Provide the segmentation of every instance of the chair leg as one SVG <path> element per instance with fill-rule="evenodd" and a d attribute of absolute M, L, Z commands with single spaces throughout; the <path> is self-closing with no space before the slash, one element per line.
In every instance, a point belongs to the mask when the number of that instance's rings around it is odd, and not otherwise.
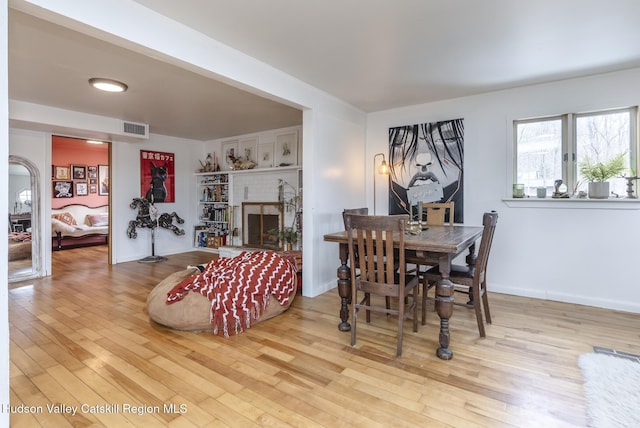
<path fill-rule="evenodd" d="M 365 293 L 365 299 L 364 303 L 368 306 L 370 306 L 370 295 L 369 293 Z M 370 324 L 371 312 L 368 308 L 366 311 L 366 322 Z"/>
<path fill-rule="evenodd" d="M 486 288 L 486 283 L 482 283 L 482 302 L 484 307 L 485 317 L 487 323 L 490 324 L 492 323 L 490 311 L 489 307 L 488 296 Z"/>
<path fill-rule="evenodd" d="M 480 287 L 473 287 L 473 306 L 475 313 L 480 337 L 486 337 L 486 336 L 482 314 L 482 310 L 480 294 L 478 288 Z"/>
<path fill-rule="evenodd" d="M 354 346 L 356 342 L 356 337 L 357 315 L 357 296 L 356 294 L 356 298 L 352 299 L 353 300 L 351 308 L 351 346 Z"/>
<path fill-rule="evenodd" d="M 419 283 L 415 286 L 413 293 L 413 332 L 417 334 L 418 328 L 418 311 L 417 313 L 418 303 Z"/>
<path fill-rule="evenodd" d="M 426 325 L 426 308 L 427 300 L 428 282 L 426 277 L 427 276 L 423 277 L 423 290 L 422 294 L 421 315 L 421 325 Z"/>
<path fill-rule="evenodd" d="M 403 334 L 404 316 L 405 306 L 407 306 L 403 304 L 404 299 L 399 299 L 398 306 L 398 320 L 397 343 L 397 356 L 400 357 L 402 353 L 402 344 Z"/>

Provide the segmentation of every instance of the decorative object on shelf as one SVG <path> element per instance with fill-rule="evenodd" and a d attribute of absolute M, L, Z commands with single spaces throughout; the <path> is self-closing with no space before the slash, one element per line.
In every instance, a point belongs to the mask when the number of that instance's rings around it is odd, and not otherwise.
<path fill-rule="evenodd" d="M 252 160 L 248 159 L 244 159 L 241 157 L 236 157 L 232 155 L 228 155 L 228 159 L 233 165 L 233 169 L 236 170 L 245 170 L 252 169 L 258 164 Z"/>
<path fill-rule="evenodd" d="M 130 205 L 131 209 L 138 209 L 136 220 L 130 220 L 127 230 L 127 234 L 130 239 L 137 239 L 137 232 L 136 228 L 147 228 L 151 229 L 151 233 L 152 255 L 142 259 L 138 262 L 145 262 L 149 263 L 165 261 L 165 257 L 155 255 L 155 228 L 159 227 L 173 231 L 175 235 L 182 236 L 186 232 L 173 224 L 174 218 L 178 224 L 183 224 L 185 221 L 174 212 L 170 214 L 166 213 L 159 214 L 157 209 L 152 202 L 142 198 L 134 198 Z"/>
<path fill-rule="evenodd" d="M 569 198 L 569 194 L 567 192 L 567 187 L 564 183 L 563 185 L 563 180 L 559 179 L 554 181 L 554 188 L 555 190 L 553 194 L 552 193 L 552 198 Z"/>
<path fill-rule="evenodd" d="M 174 175 L 174 154 L 170 153 L 158 152 L 146 150 L 140 150 L 141 184 L 141 193 L 147 200 L 151 200 L 153 203 L 168 202 L 175 202 Z"/>
<path fill-rule="evenodd" d="M 234 169 L 234 163 L 230 159 L 230 157 L 237 157 L 238 153 L 238 140 L 227 141 L 222 143 L 221 147 L 222 153 L 221 157 L 222 159 L 222 165 L 223 169 L 228 171 Z"/>
<path fill-rule="evenodd" d="M 609 196 L 609 179 L 619 176 L 625 171 L 625 153 L 621 153 L 603 162 L 594 163 L 587 157 L 579 164 L 579 171 L 583 178 L 589 182 L 588 193 L 589 198 L 598 199 L 607 199 Z"/>
<path fill-rule="evenodd" d="M 524 198 L 525 196 L 524 188 L 524 184 L 516 183 L 518 184 L 513 184 L 513 197 L 516 198 Z"/>
<path fill-rule="evenodd" d="M 634 181 L 640 179 L 640 177 L 636 176 L 632 176 L 634 177 L 624 177 L 627 182 L 627 188 L 626 190 L 627 196 L 624 198 L 629 199 L 637 199 L 637 196 L 634 195 L 633 182 Z"/>
<path fill-rule="evenodd" d="M 212 155 L 213 154 L 209 153 L 206 158 L 204 163 L 200 160 L 201 168 L 197 171 L 200 172 L 215 172 L 220 170 L 216 154 Z"/>
<path fill-rule="evenodd" d="M 546 198 L 547 192 L 547 188 L 542 186 L 538 187 L 537 187 L 536 191 L 538 199 L 539 198 Z"/>

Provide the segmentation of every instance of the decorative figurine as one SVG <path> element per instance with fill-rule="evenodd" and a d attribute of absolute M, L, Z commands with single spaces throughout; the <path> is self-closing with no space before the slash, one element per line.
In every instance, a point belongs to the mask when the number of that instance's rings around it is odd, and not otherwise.
<path fill-rule="evenodd" d="M 569 194 L 567 192 L 567 186 L 564 184 L 562 179 L 557 179 L 559 180 L 555 180 L 554 185 L 555 190 L 553 194 L 552 193 L 552 198 L 569 198 Z"/>
<path fill-rule="evenodd" d="M 637 199 L 637 196 L 634 196 L 633 181 L 640 179 L 640 177 L 636 176 L 632 176 L 634 177 L 623 177 L 627 182 L 627 188 L 626 190 L 627 194 L 626 199 Z"/>

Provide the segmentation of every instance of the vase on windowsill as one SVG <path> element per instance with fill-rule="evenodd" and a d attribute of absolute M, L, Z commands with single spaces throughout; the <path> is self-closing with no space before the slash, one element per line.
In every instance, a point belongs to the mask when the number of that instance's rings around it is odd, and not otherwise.
<path fill-rule="evenodd" d="M 588 197 L 591 199 L 608 199 L 609 195 L 610 183 L 607 181 L 598 181 L 594 182 L 588 182 Z"/>

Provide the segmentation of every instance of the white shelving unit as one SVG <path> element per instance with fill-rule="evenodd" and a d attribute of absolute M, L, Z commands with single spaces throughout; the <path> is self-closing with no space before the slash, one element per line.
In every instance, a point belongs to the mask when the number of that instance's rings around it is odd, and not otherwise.
<path fill-rule="evenodd" d="M 229 184 L 230 178 L 229 173 L 225 171 L 218 172 L 196 173 L 197 187 L 199 196 L 197 205 L 198 219 L 198 223 L 194 229 L 194 246 L 200 249 L 216 250 L 220 247 L 226 245 L 227 239 L 230 232 L 230 223 L 232 220 L 232 210 L 229 205 Z"/>

